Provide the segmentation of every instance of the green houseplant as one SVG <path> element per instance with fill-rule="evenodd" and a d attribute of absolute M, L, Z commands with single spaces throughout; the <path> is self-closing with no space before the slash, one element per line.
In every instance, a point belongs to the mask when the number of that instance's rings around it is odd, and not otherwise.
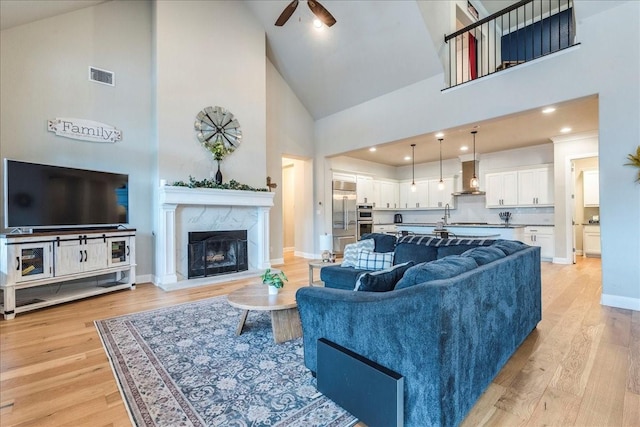
<path fill-rule="evenodd" d="M 269 286 L 269 294 L 277 294 L 280 288 L 284 287 L 284 281 L 289 281 L 283 271 L 273 272 L 269 267 L 261 277 L 263 283 Z"/>
<path fill-rule="evenodd" d="M 636 155 L 630 154 L 627 157 L 630 162 L 625 164 L 625 165 L 634 166 L 638 168 L 640 168 L 640 146 L 638 146 L 636 150 Z M 640 183 L 640 171 L 638 171 L 638 175 L 637 176 L 636 181 Z"/>

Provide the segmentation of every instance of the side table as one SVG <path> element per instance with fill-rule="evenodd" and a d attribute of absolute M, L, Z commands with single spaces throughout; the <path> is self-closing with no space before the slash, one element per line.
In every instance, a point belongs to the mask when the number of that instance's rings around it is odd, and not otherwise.
<path fill-rule="evenodd" d="M 323 282 L 319 280 L 320 281 L 314 281 L 314 270 L 316 269 L 320 270 L 324 267 L 329 266 L 338 266 L 342 264 L 339 262 L 324 262 L 320 259 L 316 260 L 309 261 L 309 286 L 323 286 Z"/>

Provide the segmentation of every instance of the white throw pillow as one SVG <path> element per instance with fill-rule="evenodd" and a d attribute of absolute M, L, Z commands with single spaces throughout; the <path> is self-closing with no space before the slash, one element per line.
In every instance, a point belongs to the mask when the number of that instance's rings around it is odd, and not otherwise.
<path fill-rule="evenodd" d="M 393 259 L 394 253 L 392 252 L 381 253 L 370 251 L 364 250 L 359 252 L 358 256 L 358 260 L 356 264 L 356 269 L 374 270 L 374 271 L 386 269 L 391 267 L 393 263 Z"/>
<path fill-rule="evenodd" d="M 366 239 L 354 243 L 345 245 L 342 264 L 340 265 L 343 267 L 355 267 L 357 263 L 358 259 L 358 253 L 363 250 L 373 251 L 375 247 L 375 243 L 374 239 Z"/>

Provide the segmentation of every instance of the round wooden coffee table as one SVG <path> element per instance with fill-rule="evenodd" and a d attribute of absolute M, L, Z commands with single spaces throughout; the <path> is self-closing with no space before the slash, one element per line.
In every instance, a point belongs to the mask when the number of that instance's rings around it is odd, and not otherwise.
<path fill-rule="evenodd" d="M 302 331 L 295 296 L 298 287 L 287 285 L 279 291 L 278 295 L 270 295 L 268 292 L 268 286 L 263 284 L 257 284 L 244 287 L 233 292 L 228 295 L 228 302 L 232 306 L 243 310 L 236 331 L 236 335 L 241 335 L 247 316 L 249 310 L 265 311 L 270 311 L 273 335 L 275 343 L 281 343 L 302 336 Z"/>

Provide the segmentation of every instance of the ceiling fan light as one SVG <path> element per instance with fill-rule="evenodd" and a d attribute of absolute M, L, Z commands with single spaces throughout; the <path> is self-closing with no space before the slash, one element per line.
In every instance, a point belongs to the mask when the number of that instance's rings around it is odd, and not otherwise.
<path fill-rule="evenodd" d="M 321 29 L 323 25 L 322 21 L 320 19 L 316 18 L 313 20 L 313 24 L 314 28 L 319 29 Z"/>

